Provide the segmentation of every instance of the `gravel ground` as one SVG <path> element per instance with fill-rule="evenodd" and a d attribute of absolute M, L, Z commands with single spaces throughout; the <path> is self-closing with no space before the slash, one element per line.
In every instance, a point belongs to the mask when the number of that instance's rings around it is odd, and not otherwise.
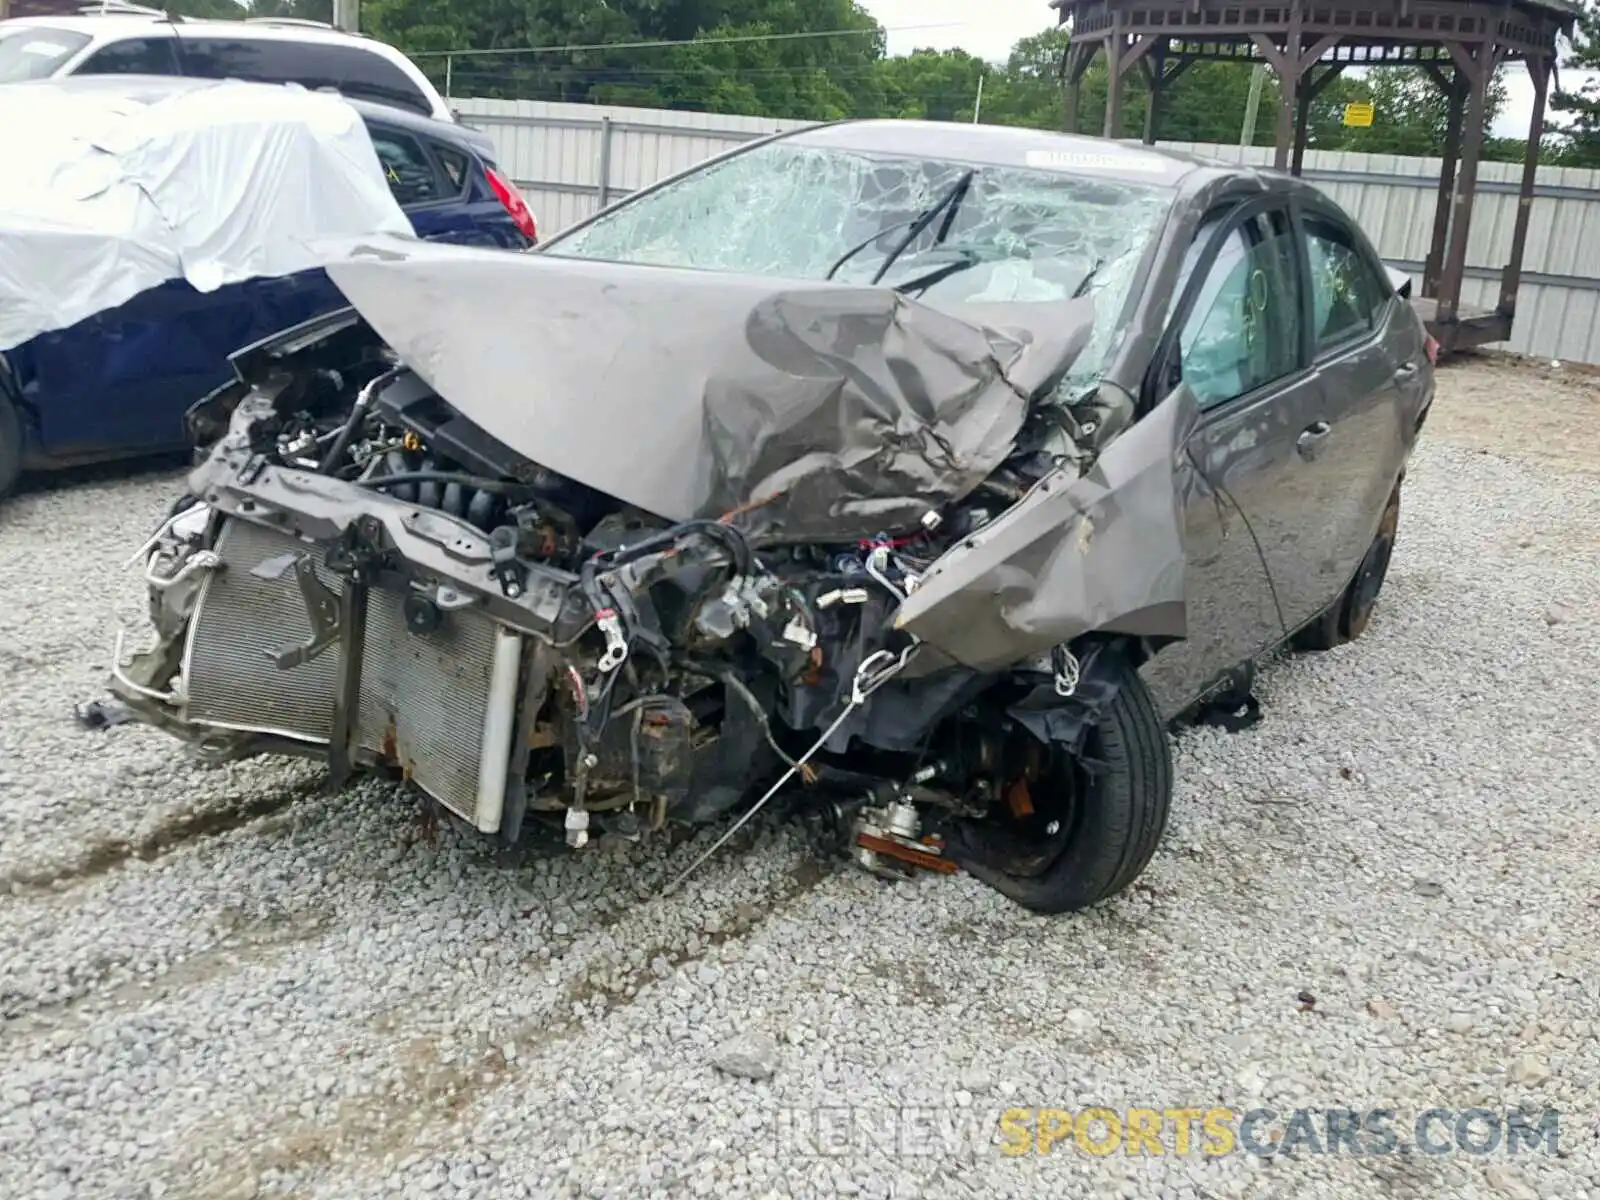
<path fill-rule="evenodd" d="M 1127 896 L 1073 919 L 1034 918 L 968 879 L 890 884 L 811 863 L 792 831 L 770 825 L 718 857 L 668 900 L 652 890 L 702 844 L 499 864 L 392 788 L 369 783 L 327 799 L 312 768 L 275 761 L 204 770 L 151 730 L 82 730 L 71 706 L 101 694 L 113 618 L 139 621 L 144 600 L 124 561 L 172 495 L 171 473 L 47 486 L 0 510 L 0 1197 L 718 1195 L 1600 1198 L 1600 792 L 1595 710 L 1600 699 L 1600 482 L 1595 379 L 1483 364 L 1442 374 L 1440 412 L 1408 481 L 1399 546 L 1379 614 L 1360 644 L 1268 666 L 1259 681 L 1265 721 L 1244 733 L 1193 729 L 1177 740 L 1179 789 L 1168 839 L 1145 877 Z M 1401 1113 L 1523 1104 L 1562 1109 L 1561 1155 L 1093 1156 L 1071 1147 L 1011 1158 L 990 1142 L 1001 1107 L 1392 1107 Z M 717 1047 L 736 1034 L 754 1040 L 773 1077 L 755 1082 L 713 1068 Z M 1525 401 L 1573 415 L 1555 458 L 1520 432 Z M 807 1138 L 841 1106 L 855 1106 L 869 1141 Z"/>

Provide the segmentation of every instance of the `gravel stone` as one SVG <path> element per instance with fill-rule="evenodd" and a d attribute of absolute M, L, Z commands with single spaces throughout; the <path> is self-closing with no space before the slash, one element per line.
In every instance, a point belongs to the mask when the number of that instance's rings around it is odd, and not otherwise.
<path fill-rule="evenodd" d="M 756 1081 L 770 1079 L 776 1071 L 778 1051 L 777 1045 L 769 1036 L 759 1033 L 744 1033 L 726 1041 L 717 1047 L 711 1058 L 712 1066 L 729 1074 Z M 793 1043 L 798 1040 L 791 1036 L 789 1040 Z"/>
<path fill-rule="evenodd" d="M 1517 1058 L 1510 1067 L 1508 1074 L 1514 1082 L 1527 1086 L 1538 1086 L 1550 1078 L 1551 1073 L 1548 1064 L 1536 1054 L 1526 1054 Z"/>
<path fill-rule="evenodd" d="M 141 635 L 146 600 L 127 560 L 181 486 L 173 471 L 80 473 L 0 503 L 0 1195 L 5 1197 L 624 1197 L 1217 1197 L 1306 1200 L 1600 1198 L 1597 898 L 1600 892 L 1596 679 L 1600 677 L 1600 454 L 1591 375 L 1491 364 L 1450 367 L 1407 481 L 1394 563 L 1371 629 L 1351 647 L 1264 663 L 1257 682 L 1264 720 L 1237 735 L 1206 727 L 1179 733 L 1172 828 L 1145 876 L 1121 897 L 1071 918 L 1036 918 L 965 876 L 888 884 L 847 868 L 818 870 L 796 829 L 763 820 L 664 900 L 658 889 L 721 832 L 604 855 L 553 848 L 510 866 L 398 787 L 372 779 L 325 797 L 314 765 L 273 759 L 206 769 L 163 734 L 138 726 L 85 730 L 73 707 L 101 696 L 117 622 Z M 1047 1154 L 1003 1155 L 998 1115 L 1017 1109 L 1388 1106 L 1407 1119 L 1430 1108 L 1559 1108 L 1563 1156 L 1503 1155 L 1090 1156 L 1067 1138 Z M 738 1034 L 760 1043 L 758 1084 L 709 1066 Z"/>

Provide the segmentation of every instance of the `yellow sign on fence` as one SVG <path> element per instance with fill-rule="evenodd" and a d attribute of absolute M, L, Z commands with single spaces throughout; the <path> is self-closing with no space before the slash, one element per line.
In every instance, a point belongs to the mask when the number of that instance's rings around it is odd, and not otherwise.
<path fill-rule="evenodd" d="M 1370 103 L 1351 103 L 1346 105 L 1344 111 L 1343 124 L 1352 127 L 1372 127 L 1375 113 L 1374 105 Z"/>

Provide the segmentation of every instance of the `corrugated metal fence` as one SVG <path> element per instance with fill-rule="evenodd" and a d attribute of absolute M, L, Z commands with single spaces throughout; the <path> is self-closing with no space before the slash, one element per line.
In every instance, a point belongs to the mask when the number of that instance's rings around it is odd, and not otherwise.
<path fill-rule="evenodd" d="M 514 178 L 548 231 L 562 228 L 630 192 L 750 139 L 803 124 L 764 118 L 544 102 L 461 99 L 453 101 L 465 120 L 494 137 L 503 168 Z M 1540 168 L 1511 349 L 1543 357 L 1600 365 L 1600 171 Z M 1389 264 L 1420 277 L 1430 242 L 1439 159 L 1309 151 L 1303 173 L 1358 219 Z M 1521 167 L 1512 164 L 1484 163 L 1474 206 L 1462 305 L 1492 308 L 1497 300 L 1500 272 L 1509 252 Z M 1162 143 L 1227 160 L 1269 165 L 1271 149 Z"/>

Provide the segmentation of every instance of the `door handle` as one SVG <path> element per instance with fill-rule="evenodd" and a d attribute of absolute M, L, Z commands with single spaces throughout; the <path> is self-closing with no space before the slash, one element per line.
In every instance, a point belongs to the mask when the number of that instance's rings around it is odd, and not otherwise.
<path fill-rule="evenodd" d="M 1317 421 L 1302 432 L 1299 436 L 1296 443 L 1297 452 L 1308 461 L 1314 458 L 1321 444 L 1331 434 L 1331 426 L 1325 421 Z"/>
<path fill-rule="evenodd" d="M 1395 379 L 1403 381 L 1411 378 L 1417 374 L 1418 368 L 1416 363 L 1412 362 L 1405 362 L 1396 368 L 1393 373 Z"/>

